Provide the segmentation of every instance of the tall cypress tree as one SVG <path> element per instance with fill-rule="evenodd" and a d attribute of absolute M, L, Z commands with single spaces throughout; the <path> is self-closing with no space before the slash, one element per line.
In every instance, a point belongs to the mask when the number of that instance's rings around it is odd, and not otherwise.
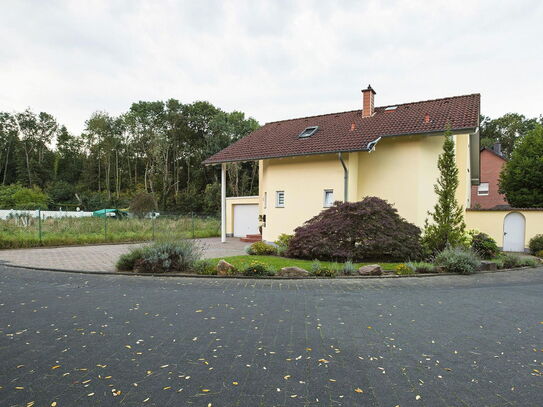
<path fill-rule="evenodd" d="M 436 184 L 434 186 L 434 190 L 438 197 L 438 200 L 434 207 L 433 211 L 427 212 L 433 222 L 426 220 L 423 241 L 424 246 L 432 253 L 438 252 L 449 246 L 455 246 L 461 243 L 464 234 L 465 226 L 463 214 L 463 207 L 459 205 L 456 199 L 455 194 L 459 184 L 459 171 L 456 165 L 455 158 L 455 147 L 452 132 L 448 129 L 445 133 L 445 140 L 443 144 L 443 150 L 438 159 L 438 167 L 440 174 Z"/>

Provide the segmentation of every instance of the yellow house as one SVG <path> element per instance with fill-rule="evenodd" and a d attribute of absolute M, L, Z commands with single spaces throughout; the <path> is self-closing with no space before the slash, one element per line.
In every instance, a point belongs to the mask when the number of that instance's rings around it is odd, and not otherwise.
<path fill-rule="evenodd" d="M 262 240 L 273 241 L 282 233 L 292 234 L 294 229 L 337 201 L 358 201 L 367 196 L 375 196 L 385 199 L 394 206 L 402 217 L 420 227 L 424 225 L 428 211 L 432 209 L 436 201 L 434 186 L 439 175 L 437 160 L 442 149 L 445 128 L 451 129 L 456 147 L 456 158 L 460 181 L 456 199 L 465 208 L 470 208 L 471 186 L 479 184 L 479 133 L 480 95 L 475 94 L 380 107 L 374 107 L 375 91 L 370 86 L 362 92 L 362 107 L 356 110 L 268 123 L 259 129 L 204 161 L 207 165 L 222 164 L 223 195 L 222 208 L 222 237 L 233 233 L 232 226 L 236 221 L 226 220 L 227 216 L 234 216 L 233 206 L 251 204 L 258 208 Z M 226 163 L 239 161 L 259 161 L 259 195 L 248 200 L 229 198 L 228 203 L 225 195 Z M 491 217 L 486 213 L 484 221 L 475 211 L 467 215 L 468 228 L 470 223 L 484 226 Z M 498 226 L 488 231 L 500 244 L 503 240 Z"/>

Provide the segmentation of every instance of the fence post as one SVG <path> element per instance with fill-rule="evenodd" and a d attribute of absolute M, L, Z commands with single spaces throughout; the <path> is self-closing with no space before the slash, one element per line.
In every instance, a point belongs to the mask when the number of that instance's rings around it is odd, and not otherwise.
<path fill-rule="evenodd" d="M 41 208 L 38 208 L 38 226 L 39 242 L 40 247 L 42 244 L 42 225 L 41 212 Z"/>
<path fill-rule="evenodd" d="M 152 239 L 154 242 L 155 238 L 155 214 L 153 211 L 152 216 Z"/>
<path fill-rule="evenodd" d="M 195 225 L 194 212 L 191 212 L 192 222 L 192 239 L 195 239 Z"/>
<path fill-rule="evenodd" d="M 107 241 L 107 212 L 105 212 L 104 215 L 104 239 L 106 243 Z"/>

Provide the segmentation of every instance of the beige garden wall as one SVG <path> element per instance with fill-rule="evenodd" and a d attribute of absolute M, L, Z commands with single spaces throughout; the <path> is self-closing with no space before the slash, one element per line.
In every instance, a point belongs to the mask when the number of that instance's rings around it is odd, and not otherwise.
<path fill-rule="evenodd" d="M 468 229 L 475 229 L 485 233 L 494 238 L 499 246 L 503 248 L 504 232 L 504 219 L 509 213 L 516 212 L 520 213 L 524 216 L 526 221 L 525 240 L 525 247 L 528 247 L 529 240 L 537 234 L 543 234 L 543 210 L 467 210 L 465 214 L 466 225 Z"/>

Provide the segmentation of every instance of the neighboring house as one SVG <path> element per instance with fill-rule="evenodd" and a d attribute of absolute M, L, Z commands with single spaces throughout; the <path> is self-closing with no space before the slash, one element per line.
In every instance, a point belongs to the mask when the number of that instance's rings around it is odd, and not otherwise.
<path fill-rule="evenodd" d="M 259 226 L 265 241 L 274 241 L 282 233 L 292 234 L 293 230 L 337 201 L 358 201 L 367 196 L 377 196 L 390 202 L 405 219 L 422 228 L 437 199 L 434 186 L 439 176 L 437 165 L 438 157 L 442 150 L 445 128 L 451 129 L 456 148 L 456 163 L 459 170 L 459 186 L 456 193 L 457 201 L 465 208 L 471 208 L 471 186 L 479 186 L 479 136 L 480 94 L 475 94 L 379 107 L 374 107 L 375 91 L 369 86 L 362 93 L 362 107 L 355 110 L 273 122 L 267 124 L 204 161 L 206 165 L 221 165 L 222 241 L 227 235 L 242 236 L 248 233 L 251 240 L 257 238 Z M 509 251 L 526 245 L 528 239 L 543 228 L 543 213 L 523 213 L 491 212 L 474 211 L 466 212 L 466 222 L 469 229 L 477 229 L 488 233 Z M 259 195 L 255 197 L 234 197 L 226 199 L 226 178 L 227 162 L 259 161 Z"/>
<path fill-rule="evenodd" d="M 472 195 L 471 202 L 472 208 L 488 209 L 498 207 L 503 208 L 509 205 L 504 195 L 498 192 L 499 186 L 499 179 L 500 173 L 506 161 L 501 152 L 501 147 L 498 142 L 491 148 L 483 148 L 480 152 L 480 184 L 477 186 L 472 186 Z"/>

